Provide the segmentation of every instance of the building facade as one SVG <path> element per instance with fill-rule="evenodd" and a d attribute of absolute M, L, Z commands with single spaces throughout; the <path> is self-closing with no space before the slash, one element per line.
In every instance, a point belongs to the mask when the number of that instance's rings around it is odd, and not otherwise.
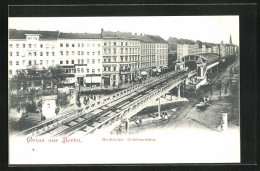
<path fill-rule="evenodd" d="M 16 75 L 17 71 L 26 69 L 29 67 L 36 67 L 40 69 L 43 68 L 47 68 L 50 66 L 54 66 L 58 64 L 58 56 L 57 39 L 60 32 L 44 31 L 35 31 L 15 30 L 11 29 L 9 32 L 9 46 L 8 50 L 9 56 L 9 76 Z"/>

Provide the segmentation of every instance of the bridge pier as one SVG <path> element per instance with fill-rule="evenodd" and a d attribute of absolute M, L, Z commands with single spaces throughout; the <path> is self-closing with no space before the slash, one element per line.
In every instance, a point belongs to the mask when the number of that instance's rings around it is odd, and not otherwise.
<path fill-rule="evenodd" d="M 178 94 L 177 99 L 181 98 L 180 97 L 180 87 L 181 89 L 180 85 L 180 83 L 177 87 L 178 90 Z"/>
<path fill-rule="evenodd" d="M 158 99 L 158 117 L 160 117 L 161 110 L 160 97 Z"/>
<path fill-rule="evenodd" d="M 126 134 L 130 133 L 129 132 L 129 119 L 126 119 L 125 124 L 126 130 Z"/>

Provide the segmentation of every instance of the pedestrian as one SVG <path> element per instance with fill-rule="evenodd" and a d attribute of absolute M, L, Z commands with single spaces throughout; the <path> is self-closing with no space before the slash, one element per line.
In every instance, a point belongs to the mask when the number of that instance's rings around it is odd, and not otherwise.
<path fill-rule="evenodd" d="M 18 104 L 17 109 L 18 114 L 20 111 L 20 104 Z"/>

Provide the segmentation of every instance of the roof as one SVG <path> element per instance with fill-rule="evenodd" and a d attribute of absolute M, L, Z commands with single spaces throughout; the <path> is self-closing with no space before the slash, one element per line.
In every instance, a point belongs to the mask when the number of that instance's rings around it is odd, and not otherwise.
<path fill-rule="evenodd" d="M 122 32 L 116 31 L 118 32 L 107 31 L 103 31 L 102 29 L 101 33 L 101 37 L 104 38 L 108 38 L 123 39 L 130 39 L 135 37 L 129 32 Z"/>
<path fill-rule="evenodd" d="M 202 53 L 204 54 L 199 54 L 199 56 L 201 56 L 205 61 L 207 66 L 208 65 L 209 65 L 218 61 L 220 57 L 221 56 L 215 53 Z"/>
<path fill-rule="evenodd" d="M 163 43 L 168 44 L 168 42 L 159 36 L 151 35 L 144 35 L 155 41 L 157 42 L 155 43 Z"/>
<path fill-rule="evenodd" d="M 85 33 L 65 33 L 61 32 L 59 35 L 59 38 L 66 39 L 99 39 L 103 38 L 101 36 L 101 34 Z"/>
<path fill-rule="evenodd" d="M 59 31 L 46 31 L 30 30 L 23 30 L 9 29 L 9 39 L 26 39 L 26 34 L 38 34 L 40 35 L 40 39 L 57 40 L 59 33 Z"/>
<path fill-rule="evenodd" d="M 144 36 L 140 35 L 135 35 L 135 37 L 139 40 L 144 43 L 155 43 L 157 42 L 153 39 L 152 39 L 149 37 L 145 35 Z"/>

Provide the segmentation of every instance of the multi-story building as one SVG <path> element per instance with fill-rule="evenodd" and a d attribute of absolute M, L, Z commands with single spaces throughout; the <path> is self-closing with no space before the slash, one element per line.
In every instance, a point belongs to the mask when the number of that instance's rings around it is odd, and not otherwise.
<path fill-rule="evenodd" d="M 96 86 L 100 86 L 102 82 L 102 40 L 100 34 L 80 33 L 60 33 L 58 38 L 59 54 L 59 63 L 67 74 L 72 77 L 68 82 L 69 84 L 77 82 L 81 85 L 88 87 L 96 85 Z"/>
<path fill-rule="evenodd" d="M 24 70 L 31 66 L 36 66 L 39 68 L 46 68 L 53 65 L 57 65 L 59 61 L 57 57 L 58 50 L 57 52 L 57 40 L 59 33 L 58 31 L 36 31 L 22 30 L 18 30 L 10 29 L 9 32 L 9 75 L 15 75 L 17 70 Z"/>
<path fill-rule="evenodd" d="M 142 76 L 146 75 L 153 76 L 153 72 L 161 72 L 161 70 L 168 67 L 168 42 L 163 39 L 159 36 L 147 35 L 132 35 L 131 33 L 119 32 L 113 32 L 101 30 L 101 34 L 79 33 L 65 33 L 57 31 L 41 31 L 19 30 L 10 29 L 9 32 L 9 75 L 15 75 L 17 70 L 24 70 L 31 66 L 36 66 L 40 69 L 58 65 L 62 67 L 64 72 L 68 76 L 64 83 L 67 85 L 75 85 L 76 82 L 81 85 L 89 87 L 94 85 L 98 86 L 102 85 L 119 86 L 123 84 L 138 80 Z M 186 53 L 191 53 L 189 48 Z"/>
<path fill-rule="evenodd" d="M 195 53 L 194 48 L 194 44 L 180 43 L 178 44 L 177 45 L 177 58 L 181 58 L 180 57 L 188 55 L 193 54 Z"/>
<path fill-rule="evenodd" d="M 131 82 L 137 80 L 137 77 L 140 73 L 140 55 L 141 51 L 140 50 L 141 46 L 140 45 L 140 41 L 135 38 L 131 33 L 104 31 L 102 28 L 101 34 L 103 41 L 103 84 L 106 85 L 119 86 L 122 84 Z"/>

